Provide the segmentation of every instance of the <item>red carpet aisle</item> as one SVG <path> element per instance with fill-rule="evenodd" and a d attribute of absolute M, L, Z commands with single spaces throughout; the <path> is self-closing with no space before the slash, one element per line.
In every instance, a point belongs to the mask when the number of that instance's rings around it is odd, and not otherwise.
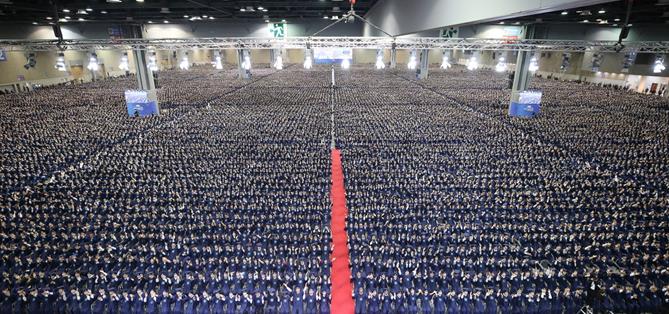
<path fill-rule="evenodd" d="M 331 258 L 334 260 L 332 264 L 331 275 L 332 298 L 331 299 L 331 313 L 335 314 L 340 313 L 354 313 L 354 302 L 352 296 L 351 271 L 349 267 L 349 253 L 347 245 L 347 237 L 345 226 L 347 213 L 343 171 L 342 167 L 340 150 L 333 149 L 331 154 L 332 158 L 332 165 L 331 174 L 332 182 L 331 191 L 332 209 L 331 230 L 334 247 Z"/>

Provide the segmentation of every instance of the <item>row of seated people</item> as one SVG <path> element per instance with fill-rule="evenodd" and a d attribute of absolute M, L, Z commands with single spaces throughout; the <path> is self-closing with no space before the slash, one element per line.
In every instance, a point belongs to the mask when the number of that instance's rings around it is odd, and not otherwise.
<path fill-rule="evenodd" d="M 388 102 L 387 98 L 405 99 L 384 87 L 371 88 L 359 102 L 338 104 L 337 129 L 343 156 L 349 212 L 348 230 L 357 312 L 486 313 L 575 313 L 586 305 L 597 311 L 662 313 L 669 309 L 669 231 L 667 188 L 669 151 L 665 110 L 669 102 L 657 97 L 573 83 L 536 79 L 532 83 L 545 91 L 541 117 L 534 119 L 512 119 L 506 116 L 509 91 L 479 82 L 503 80 L 486 71 L 466 75 L 474 81 L 475 88 L 449 88 L 459 80 L 457 70 L 449 70 L 423 81 L 410 81 L 412 88 L 396 89 L 395 93 L 411 93 L 411 102 Z"/>
<path fill-rule="evenodd" d="M 92 96 L 99 92 L 98 105 L 84 111 L 97 130 L 109 130 L 109 135 L 89 133 L 90 141 L 104 141 L 118 137 L 114 144 L 102 147 L 62 146 L 56 142 L 47 149 L 27 140 L 24 144 L 36 150 L 61 148 L 56 154 L 81 153 L 83 157 L 73 162 L 66 159 L 57 172 L 44 167 L 45 179 L 3 194 L 0 203 L 0 313 L 327 313 L 330 309 L 330 274 L 329 141 L 329 107 L 324 104 L 294 104 L 290 98 L 269 100 L 260 90 L 251 89 L 257 81 L 239 82 L 250 86 L 231 92 L 224 88 L 212 97 L 212 89 L 188 89 L 200 99 L 208 99 L 208 106 L 176 106 L 152 118 L 128 118 L 123 109 L 106 111 L 116 105 L 114 100 L 105 100 L 110 93 L 101 88 L 88 91 Z M 52 94 L 64 97 L 59 101 L 42 94 L 47 101 L 27 94 L 23 107 L 39 114 L 25 131 L 35 138 L 55 141 L 61 133 L 79 137 L 81 115 L 55 115 L 59 109 L 71 106 L 68 92 L 56 90 Z M 269 85 L 287 80 L 291 73 L 269 73 L 267 78 L 255 77 Z M 18 123 L 30 124 L 21 111 L 6 111 Z M 217 75 L 193 78 L 209 86 L 219 79 Z M 52 133 L 50 123 L 59 123 L 59 133 Z M 119 129 L 111 131 L 112 121 L 118 121 Z M 54 166 L 51 159 L 43 159 L 42 164 Z M 43 177 L 28 167 L 26 173 Z M 95 153 L 83 154 L 76 149 L 86 149 Z M 10 154 L 11 158 L 22 160 L 22 155 Z M 245 93 L 244 103 L 236 93 Z M 309 94 L 316 91 L 306 90 L 298 93 Z"/>

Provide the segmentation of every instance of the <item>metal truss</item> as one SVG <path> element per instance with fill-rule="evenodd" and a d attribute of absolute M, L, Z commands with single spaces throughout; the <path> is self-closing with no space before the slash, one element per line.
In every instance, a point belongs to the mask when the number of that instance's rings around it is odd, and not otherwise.
<path fill-rule="evenodd" d="M 623 42 L 621 46 L 614 41 L 547 40 L 539 39 L 521 40 L 462 38 L 447 39 L 443 38 L 409 37 L 396 38 L 390 37 L 303 37 L 269 38 L 238 37 L 240 38 L 198 38 L 176 39 L 123 39 L 113 40 L 109 39 L 97 40 L 40 40 L 23 41 L 19 40 L 0 40 L 0 49 L 7 51 L 49 51 L 72 50 L 86 51 L 101 50 L 161 50 L 206 49 L 216 50 L 227 49 L 298 49 L 326 47 L 332 47 L 366 49 L 381 49 L 385 48 L 408 49 L 454 49 L 477 50 L 516 51 L 552 51 L 575 52 L 595 51 L 600 53 L 611 52 L 669 53 L 669 42 Z"/>

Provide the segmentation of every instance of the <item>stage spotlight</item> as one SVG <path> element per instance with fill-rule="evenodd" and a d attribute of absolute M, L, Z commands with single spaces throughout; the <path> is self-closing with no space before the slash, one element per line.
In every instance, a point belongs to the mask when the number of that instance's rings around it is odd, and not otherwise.
<path fill-rule="evenodd" d="M 119 65 L 119 69 L 127 72 L 128 70 L 129 72 L 129 68 L 128 55 L 126 51 L 121 58 L 120 61 Z"/>
<path fill-rule="evenodd" d="M 341 67 L 344 69 L 349 69 L 350 67 L 350 63 L 349 59 L 343 59 L 342 64 L 341 62 Z"/>
<path fill-rule="evenodd" d="M 479 65 L 478 61 L 476 57 L 471 57 L 468 61 L 466 66 L 468 70 L 473 71 L 477 69 L 478 69 Z"/>
<path fill-rule="evenodd" d="M 57 59 L 57 61 L 55 67 L 58 71 L 65 72 L 66 70 L 65 60 L 64 55 L 63 53 L 59 53 Z"/>
<path fill-rule="evenodd" d="M 307 55 L 305 58 L 304 64 L 303 65 L 305 69 L 311 69 L 313 65 L 313 61 L 310 55 Z"/>
<path fill-rule="evenodd" d="M 277 56 L 274 64 L 274 68 L 278 70 L 282 70 L 283 68 L 283 63 L 282 56 L 280 55 L 278 56 Z"/>
<path fill-rule="evenodd" d="M 377 70 L 380 70 L 385 68 L 385 64 L 383 61 L 383 51 L 378 49 L 377 54 L 375 66 Z"/>
<path fill-rule="evenodd" d="M 148 63 L 147 65 L 148 69 L 155 72 L 156 71 L 158 71 L 158 68 L 156 55 L 155 51 L 153 52 L 151 52 L 151 54 L 148 59 Z"/>
<path fill-rule="evenodd" d="M 653 66 L 653 73 L 659 73 L 663 72 L 666 68 L 664 64 L 664 57 L 663 57 L 659 55 L 657 56 Z"/>
<path fill-rule="evenodd" d="M 497 64 L 495 68 L 496 72 L 502 72 L 506 71 L 507 65 L 505 61 L 505 57 L 500 57 L 499 61 Z"/>
<path fill-rule="evenodd" d="M 95 72 L 99 70 L 99 65 L 96 53 L 91 53 L 91 55 L 89 59 L 89 64 L 88 62 L 87 69 L 90 71 Z"/>
<path fill-rule="evenodd" d="M 539 68 L 538 61 L 536 56 L 533 56 L 530 61 L 530 63 L 528 69 L 531 72 L 536 72 Z"/>
<path fill-rule="evenodd" d="M 447 69 L 451 67 L 452 66 L 449 59 L 449 55 L 448 57 L 445 53 L 444 56 L 442 58 L 442 62 L 440 67 L 443 69 Z"/>
<path fill-rule="evenodd" d="M 409 61 L 407 65 L 407 68 L 411 70 L 415 70 L 417 66 L 416 52 L 412 50 Z"/>
<path fill-rule="evenodd" d="M 182 70 L 188 70 L 190 67 L 190 63 L 188 58 L 188 54 L 186 52 L 182 58 L 181 62 L 179 64 L 179 68 Z"/>

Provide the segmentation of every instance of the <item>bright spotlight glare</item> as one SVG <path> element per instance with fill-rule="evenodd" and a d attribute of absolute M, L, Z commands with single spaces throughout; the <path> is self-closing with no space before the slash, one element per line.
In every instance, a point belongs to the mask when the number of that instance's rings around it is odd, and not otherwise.
<path fill-rule="evenodd" d="M 147 65 L 148 69 L 155 72 L 156 70 L 157 72 L 158 68 L 155 55 L 151 55 L 150 57 L 149 55 L 149 61 Z"/>
<path fill-rule="evenodd" d="M 305 65 L 303 65 L 305 69 L 311 69 L 313 65 L 313 61 L 310 55 L 305 58 L 304 64 Z"/>
<path fill-rule="evenodd" d="M 282 70 L 283 68 L 283 63 L 282 56 L 278 55 L 276 59 L 274 64 L 274 68 L 278 70 Z"/>
<path fill-rule="evenodd" d="M 496 72 L 504 72 L 506 69 L 506 65 L 505 58 L 503 57 L 501 57 L 498 63 L 495 68 Z"/>
<path fill-rule="evenodd" d="M 182 60 L 179 65 L 179 68 L 182 70 L 188 70 L 190 67 L 189 61 L 187 56 L 183 56 Z"/>
<path fill-rule="evenodd" d="M 664 64 L 663 65 L 663 60 L 656 60 L 654 65 L 653 68 L 653 72 L 655 73 L 659 73 L 663 72 L 666 68 Z"/>
<path fill-rule="evenodd" d="M 478 60 L 474 57 L 472 57 L 468 60 L 467 65 L 467 69 L 471 71 L 478 69 L 479 65 Z"/>
<path fill-rule="evenodd" d="M 121 58 L 120 64 L 119 65 L 119 69 L 125 71 L 129 71 L 129 66 L 128 57 L 125 55 L 124 54 Z"/>
<path fill-rule="evenodd" d="M 378 55 L 376 59 L 376 63 L 375 66 L 377 70 L 380 70 L 385 68 L 385 63 L 383 61 L 383 57 L 382 55 Z"/>
<path fill-rule="evenodd" d="M 242 67 L 246 70 L 250 70 L 251 68 L 251 61 L 249 56 L 248 55 L 244 57 L 244 61 L 242 63 Z"/>
<path fill-rule="evenodd" d="M 89 60 L 89 64 L 87 65 L 87 69 L 91 71 L 98 71 L 99 67 L 98 61 L 96 55 L 94 54 L 92 54 Z"/>
<path fill-rule="evenodd" d="M 536 72 L 539 68 L 538 62 L 536 57 L 532 57 L 532 59 L 530 61 L 530 66 L 529 64 L 528 70 L 531 72 Z"/>
<path fill-rule="evenodd" d="M 408 69 L 413 70 L 415 70 L 417 65 L 417 63 L 415 55 L 411 55 L 410 59 L 407 65 Z"/>
<path fill-rule="evenodd" d="M 350 67 L 350 63 L 349 59 L 344 59 L 341 64 L 341 67 L 344 69 L 349 69 Z"/>
<path fill-rule="evenodd" d="M 58 71 L 63 72 L 67 71 L 66 70 L 64 55 L 65 54 L 60 53 L 57 59 L 57 61 L 55 67 Z"/>
<path fill-rule="evenodd" d="M 447 69 L 451 67 L 450 61 L 448 56 L 443 56 L 441 66 L 439 66 L 443 69 Z"/>
<path fill-rule="evenodd" d="M 220 56 L 216 56 L 215 59 L 215 61 L 213 63 L 214 68 L 218 70 L 222 70 L 223 68 L 222 64 L 222 60 Z"/>

